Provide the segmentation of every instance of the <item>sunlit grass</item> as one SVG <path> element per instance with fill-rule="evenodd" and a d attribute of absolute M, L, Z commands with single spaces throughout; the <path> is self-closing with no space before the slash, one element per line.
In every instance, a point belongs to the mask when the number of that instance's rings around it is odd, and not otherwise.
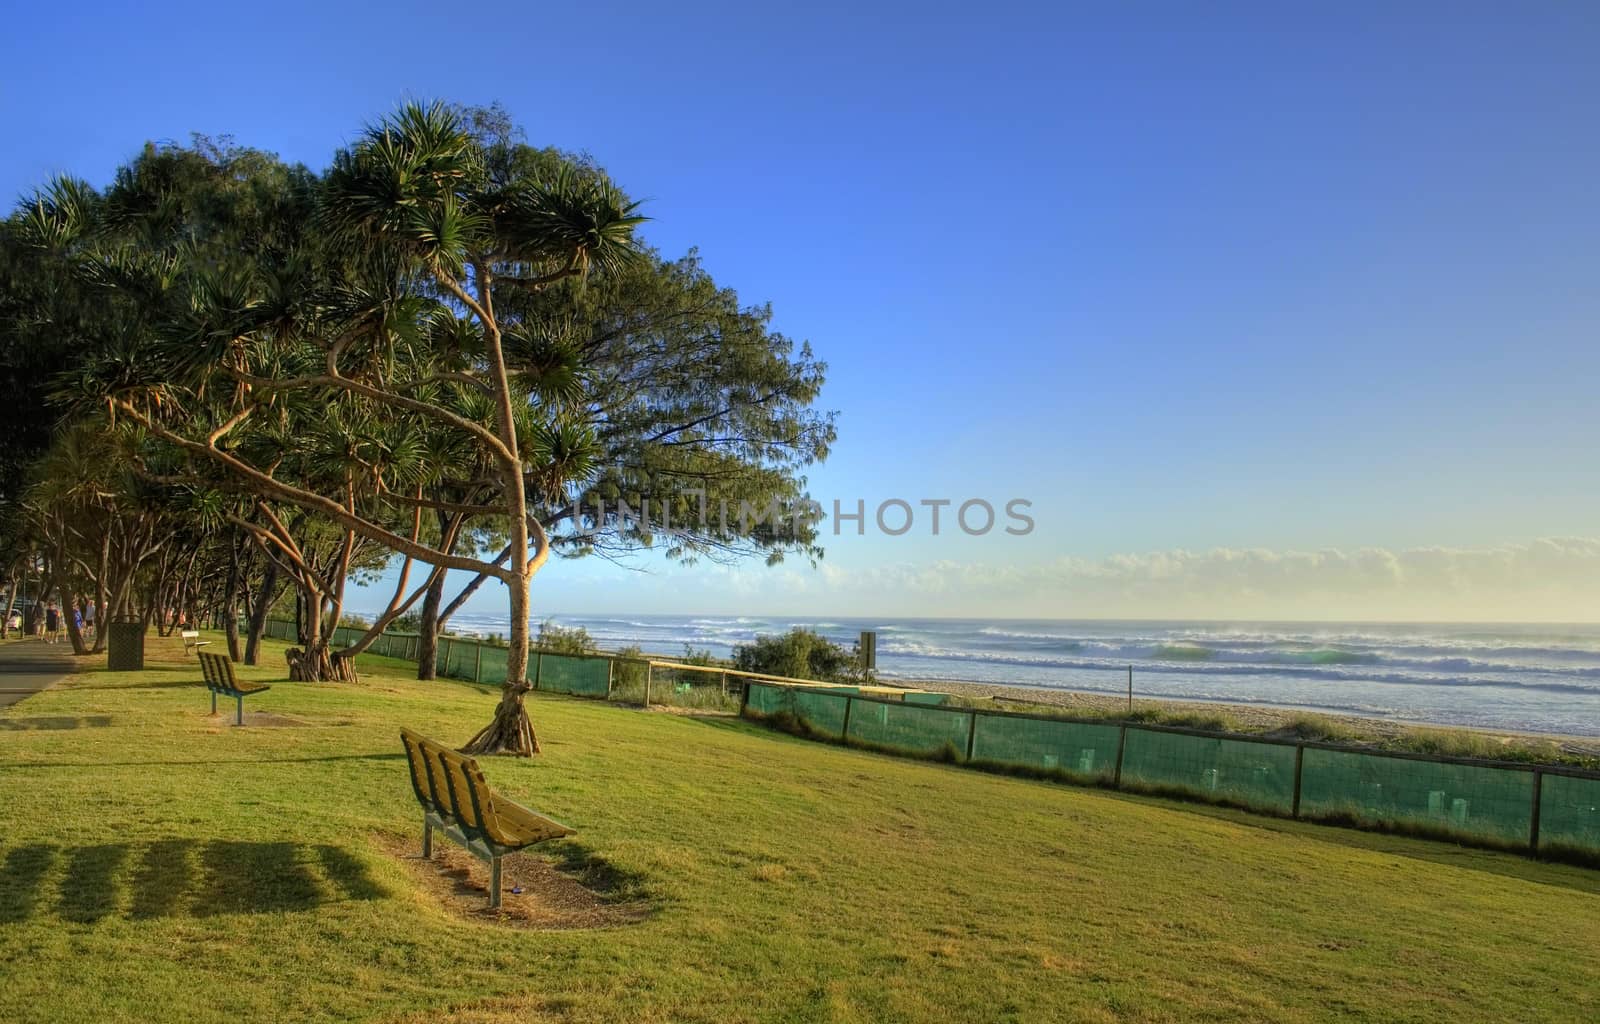
<path fill-rule="evenodd" d="M 246 706 L 301 725 L 236 729 L 213 718 L 193 664 L 160 649 L 145 673 L 88 672 L 0 713 L 0 1019 L 8 1021 L 474 1020 L 485 1021 L 783 1021 L 1600 1020 L 1600 873 L 1508 855 L 971 771 L 798 740 L 740 720 L 676 715 L 538 694 L 528 700 L 545 752 L 539 759 L 486 761 L 493 785 L 579 829 L 573 843 L 547 851 L 654 902 L 658 911 L 639 925 L 592 932 L 530 932 L 461 921 L 437 906 L 373 836 L 420 836 L 397 734 L 402 725 L 460 744 L 488 720 L 497 690 L 451 681 L 415 682 L 404 663 L 363 658 L 360 684 L 284 683 L 281 645 L 269 645 L 265 667 L 238 671 L 274 685 Z"/>

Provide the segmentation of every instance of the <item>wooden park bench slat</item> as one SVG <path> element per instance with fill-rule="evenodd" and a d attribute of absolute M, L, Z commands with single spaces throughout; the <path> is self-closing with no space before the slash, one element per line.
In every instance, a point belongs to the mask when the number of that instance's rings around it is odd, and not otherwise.
<path fill-rule="evenodd" d="M 432 832 L 437 829 L 491 866 L 490 907 L 501 906 L 501 857 L 541 842 L 573 834 L 573 829 L 500 795 L 489 786 L 476 761 L 407 729 L 400 733 L 407 757 L 411 782 L 424 816 L 423 857 L 432 857 Z"/>
<path fill-rule="evenodd" d="M 270 690 L 270 685 L 237 680 L 234 674 L 232 661 L 225 655 L 203 652 L 197 652 L 206 686 L 212 695 L 212 715 L 217 714 L 217 696 L 229 697 L 236 700 L 236 724 L 242 726 L 242 703 L 244 697 Z"/>

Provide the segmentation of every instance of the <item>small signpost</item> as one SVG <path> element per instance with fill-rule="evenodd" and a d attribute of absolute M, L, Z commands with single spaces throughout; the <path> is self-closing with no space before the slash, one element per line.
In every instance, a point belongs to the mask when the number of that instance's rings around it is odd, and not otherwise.
<path fill-rule="evenodd" d="M 876 631 L 862 631 L 859 638 L 858 647 L 862 669 L 869 671 L 876 670 Z"/>

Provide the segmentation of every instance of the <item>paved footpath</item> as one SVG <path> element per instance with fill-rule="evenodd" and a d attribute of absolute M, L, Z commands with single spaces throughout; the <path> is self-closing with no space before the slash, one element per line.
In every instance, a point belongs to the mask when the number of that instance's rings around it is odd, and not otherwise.
<path fill-rule="evenodd" d="M 37 638 L 0 644 L 0 708 L 5 708 L 51 686 L 74 671 L 76 667 L 69 643 L 48 644 Z"/>

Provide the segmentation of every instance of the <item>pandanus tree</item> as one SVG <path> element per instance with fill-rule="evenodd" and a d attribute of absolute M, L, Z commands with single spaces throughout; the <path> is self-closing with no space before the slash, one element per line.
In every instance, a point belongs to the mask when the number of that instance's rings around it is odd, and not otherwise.
<path fill-rule="evenodd" d="M 585 431 L 567 427 L 570 394 L 541 386 L 559 355 L 538 328 L 500 311 L 507 292 L 535 293 L 618 272 L 635 259 L 636 206 L 603 176 L 562 166 L 537 174 L 497 156 L 449 107 L 413 105 L 371 129 L 337 160 L 308 198 L 292 189 L 280 200 L 254 203 L 260 230 L 239 232 L 235 251 L 198 261 L 187 251 L 136 254 L 142 262 L 166 257 L 178 263 L 174 284 L 154 306 L 149 329 L 132 340 L 136 357 L 101 362 L 81 374 L 80 389 L 235 489 L 259 497 L 264 517 L 274 505 L 291 505 L 433 569 L 485 573 L 505 584 L 509 595 L 508 679 L 492 722 L 466 745 L 469 752 L 532 754 L 539 744 L 525 710 L 531 580 L 550 555 L 549 538 L 529 509 L 529 492 L 559 490 L 563 465 L 582 465 Z M 258 452 L 259 432 L 292 405 L 302 410 L 346 402 L 388 422 L 429 427 L 473 448 L 488 471 L 467 501 L 421 497 L 389 467 L 373 466 L 340 492 L 284 469 L 283 460 Z M 505 563 L 425 542 L 396 521 L 418 507 L 495 521 L 507 539 Z M 171 216 L 161 202 L 128 202 L 134 222 L 147 209 Z M 487 421 L 459 411 L 465 396 L 488 412 Z M 99 264 L 114 270 L 130 254 L 113 250 Z M 266 539 L 288 551 L 281 530 Z"/>
<path fill-rule="evenodd" d="M 365 133 L 320 176 L 251 151 L 211 145 L 147 149 L 103 195 L 77 183 L 58 182 L 19 213 L 27 261 L 45 253 L 88 310 L 59 392 L 73 399 L 72 415 L 104 423 L 142 479 L 206 497 L 229 543 L 206 544 L 217 604 L 232 610 L 246 593 L 254 637 L 280 585 L 293 584 L 311 615 L 296 671 L 311 679 L 335 673 L 374 633 L 332 652 L 326 642 L 349 571 L 367 558 L 400 557 L 400 580 L 374 631 L 422 597 L 425 640 L 485 581 L 504 583 L 509 595 L 508 679 L 492 722 L 468 743 L 469 751 L 531 753 L 539 747 L 525 710 L 531 578 L 552 555 L 616 557 L 666 538 L 667 555 L 687 559 L 818 554 L 812 520 L 728 530 L 720 513 L 805 504 L 803 467 L 824 457 L 834 437 L 833 416 L 812 411 L 825 367 L 770 328 L 770 313 L 715 285 L 693 257 L 671 262 L 635 242 L 636 206 L 593 164 L 522 144 L 496 111 L 460 114 L 442 106 L 410 106 Z M 466 571 L 468 586 L 446 602 L 445 572 Z"/>

